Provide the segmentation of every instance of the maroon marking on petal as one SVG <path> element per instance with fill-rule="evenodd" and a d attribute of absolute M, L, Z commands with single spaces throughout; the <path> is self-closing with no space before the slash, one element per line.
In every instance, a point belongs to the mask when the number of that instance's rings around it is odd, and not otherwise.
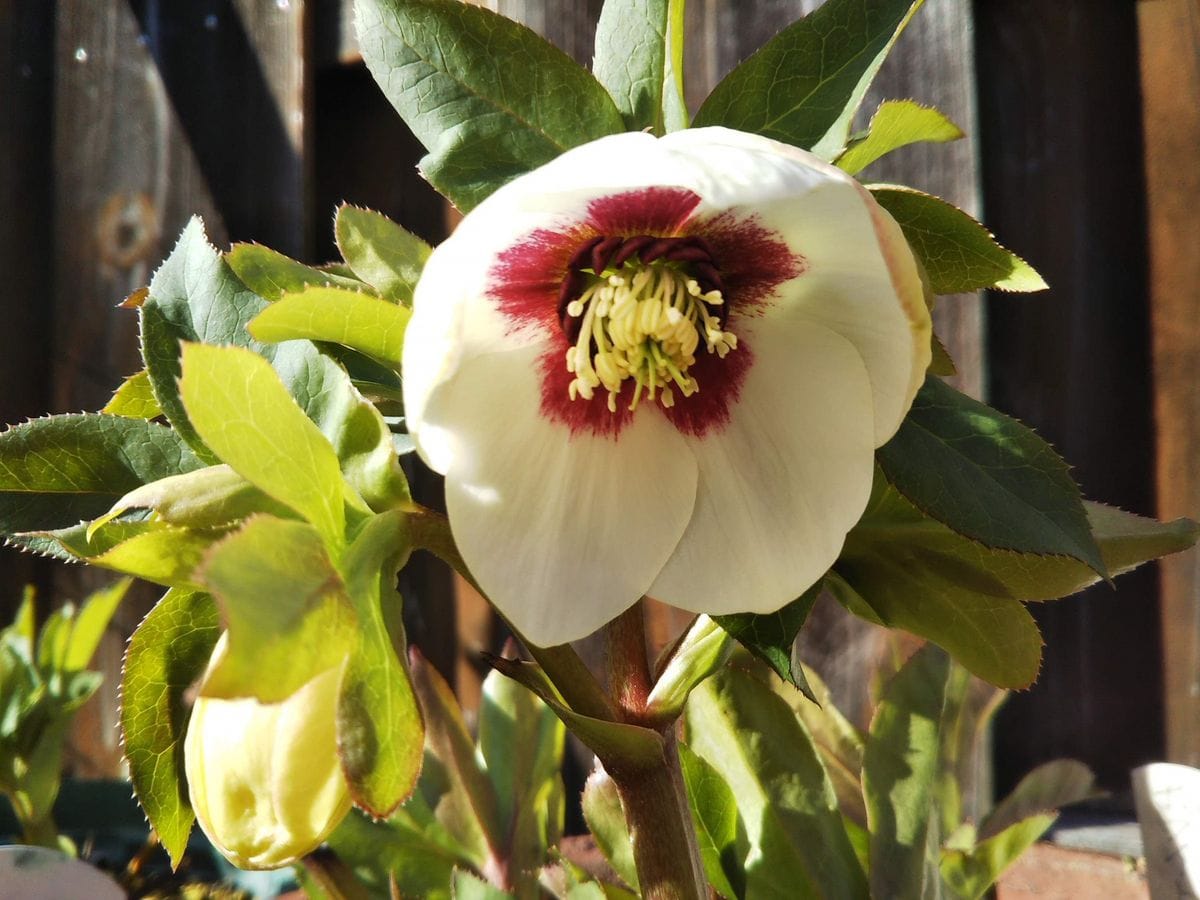
<path fill-rule="evenodd" d="M 582 399 L 570 400 L 569 387 L 575 376 L 566 369 L 565 355 L 569 345 L 566 336 L 559 332 L 552 337 L 538 363 L 541 377 L 541 412 L 544 417 L 565 426 L 571 435 L 581 434 L 616 437 L 633 416 L 628 407 L 632 399 L 634 380 L 627 379 L 617 399 L 617 412 L 610 412 L 607 406 L 608 392 L 602 387 L 597 387 L 591 401 Z"/>
<path fill-rule="evenodd" d="M 597 232 L 607 235 L 636 235 L 647 234 L 667 236 L 678 234 L 701 200 L 700 196 L 686 188 L 668 187 L 647 187 L 593 200 L 588 207 L 588 225 Z"/>
<path fill-rule="evenodd" d="M 803 274 L 807 267 L 807 261 L 792 249 L 776 232 L 762 226 L 752 215 L 740 216 L 733 211 L 727 211 L 709 218 L 690 222 L 686 230 L 707 242 L 718 271 L 726 306 L 740 315 L 755 315 L 770 299 L 780 285 Z M 728 359 L 741 353 L 740 347 L 729 355 Z M 711 276 L 706 270 L 702 273 Z"/>
<path fill-rule="evenodd" d="M 514 244 L 499 254 L 488 275 L 488 293 L 516 327 L 534 325 L 557 331 L 560 293 L 573 256 L 582 249 L 581 245 L 594 245 L 600 240 L 591 230 L 577 225 L 558 231 L 539 229 L 518 239 Z"/>
<path fill-rule="evenodd" d="M 742 386 L 755 358 L 751 350 L 739 333 L 737 348 L 729 352 L 724 359 L 702 349 L 698 350 L 696 362 L 689 369 L 689 374 L 696 379 L 700 389 L 688 398 L 675 391 L 675 406 L 661 409 L 668 420 L 683 434 L 699 437 L 709 433 L 721 433 L 730 421 L 732 410 L 740 398 Z"/>

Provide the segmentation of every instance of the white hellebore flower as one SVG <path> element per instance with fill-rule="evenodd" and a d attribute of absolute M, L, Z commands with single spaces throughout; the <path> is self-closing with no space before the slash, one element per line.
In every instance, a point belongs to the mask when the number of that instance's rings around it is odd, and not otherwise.
<path fill-rule="evenodd" d="M 252 698 L 228 700 L 199 696 L 192 711 L 185 739 L 185 770 L 191 802 L 204 834 L 234 865 L 244 869 L 270 869 L 289 864 L 316 848 L 348 813 L 351 803 L 336 748 L 335 717 L 342 668 L 336 667 L 321 673 L 280 703 L 264 704 Z M 227 636 L 221 636 L 210 663 L 210 671 L 226 651 Z"/>
<path fill-rule="evenodd" d="M 684 609 L 712 614 L 775 611 L 804 592 L 831 566 L 869 498 L 875 449 L 892 436 L 909 408 L 929 362 L 931 325 L 916 264 L 897 224 L 855 180 L 809 153 L 761 137 L 718 127 L 668 134 L 625 133 L 590 142 L 505 185 L 476 208 L 431 256 L 418 287 L 404 348 L 404 397 L 408 422 L 422 459 L 445 476 L 449 521 L 466 563 L 495 604 L 533 643 L 551 645 L 586 636 L 646 594 Z"/>

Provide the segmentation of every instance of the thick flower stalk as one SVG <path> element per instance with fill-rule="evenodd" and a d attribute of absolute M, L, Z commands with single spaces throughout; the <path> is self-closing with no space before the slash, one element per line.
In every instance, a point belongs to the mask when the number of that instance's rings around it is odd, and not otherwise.
<path fill-rule="evenodd" d="M 185 770 L 191 802 L 199 824 L 210 840 L 234 865 L 244 869 L 272 869 L 294 862 L 317 847 L 347 814 L 351 804 L 336 748 L 335 715 L 342 670 L 337 666 L 318 675 L 281 703 L 263 704 L 252 698 L 226 700 L 201 696 L 194 705 L 185 739 Z M 214 653 L 210 671 L 225 651 L 226 637 L 222 637 Z"/>
<path fill-rule="evenodd" d="M 645 594 L 697 613 L 772 612 L 800 595 L 828 569 L 869 499 L 874 451 L 896 431 L 923 378 L 930 356 L 930 323 L 917 266 L 897 225 L 855 180 L 804 151 L 760 137 L 719 128 L 678 131 L 662 138 L 631 132 L 591 142 L 504 186 L 475 209 L 431 257 L 417 290 L 404 353 L 405 411 L 420 454 L 445 477 L 450 522 L 465 561 L 498 608 L 533 642 L 550 646 L 590 634 Z"/>

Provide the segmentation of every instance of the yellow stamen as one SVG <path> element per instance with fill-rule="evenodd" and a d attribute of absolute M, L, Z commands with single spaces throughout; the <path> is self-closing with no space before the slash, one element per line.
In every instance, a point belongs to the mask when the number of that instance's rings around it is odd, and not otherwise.
<path fill-rule="evenodd" d="M 636 380 L 630 410 L 636 409 L 644 392 L 651 402 L 657 400 L 668 409 L 676 403 L 673 385 L 685 398 L 699 391 L 699 383 L 687 373 L 703 340 L 705 349 L 721 358 L 737 347 L 737 336 L 725 330 L 711 308 L 721 306 L 725 300 L 717 289 L 706 292 L 677 264 L 661 259 L 645 265 L 633 257 L 619 268 L 591 276 L 589 286 L 565 308 L 568 315 L 581 320 L 576 342 L 566 353 L 566 369 L 575 375 L 568 388 L 570 399 L 590 400 L 598 386 L 608 391 L 607 407 L 616 412 L 616 399 L 626 378 Z"/>

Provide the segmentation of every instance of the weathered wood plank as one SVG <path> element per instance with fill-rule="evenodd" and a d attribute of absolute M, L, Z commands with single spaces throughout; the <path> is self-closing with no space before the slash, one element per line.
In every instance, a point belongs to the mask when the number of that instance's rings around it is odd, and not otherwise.
<path fill-rule="evenodd" d="M 51 134 L 53 8 L 40 0 L 17 0 L 0 8 L 0 111 L 0 208 L 8 212 L 0 216 L 0 270 L 5 273 L 4 323 L 0 333 L 0 428 L 42 414 L 47 406 L 49 368 L 47 364 L 52 305 L 50 272 L 52 259 L 50 142 Z M 23 585 L 45 571 L 31 556 L 0 548 L 0 623 L 6 623 L 16 610 Z"/>
<path fill-rule="evenodd" d="M 55 66 L 55 265 L 52 409 L 60 411 L 100 408 L 121 378 L 139 368 L 135 319 L 114 304 L 145 283 L 191 214 L 203 214 L 214 242 L 256 238 L 292 253 L 303 253 L 307 231 L 303 151 L 307 124 L 304 72 L 303 9 L 300 0 L 209 0 L 202 4 L 165 4 L 152 0 L 62 0 L 57 7 Z M 124 642 L 150 603 L 150 591 L 126 601 L 98 652 L 97 665 L 105 674 L 105 686 L 78 717 L 71 758 L 78 774 L 112 774 L 120 766 L 115 721 L 121 656 Z M 90 570 L 68 567 L 56 575 L 56 599 L 79 598 L 108 578 Z"/>
<path fill-rule="evenodd" d="M 1200 446 L 1200 256 L 1195 250 L 1200 239 L 1200 216 L 1195 202 L 1200 193 L 1200 4 L 1197 0 L 1160 0 L 1138 4 L 1149 231 L 1150 289 L 1157 452 L 1158 514 L 1165 518 L 1200 515 L 1200 470 L 1197 466 L 1197 450 Z M 1200 766 L 1200 553 L 1193 549 L 1161 563 L 1162 620 L 1167 759 Z"/>

